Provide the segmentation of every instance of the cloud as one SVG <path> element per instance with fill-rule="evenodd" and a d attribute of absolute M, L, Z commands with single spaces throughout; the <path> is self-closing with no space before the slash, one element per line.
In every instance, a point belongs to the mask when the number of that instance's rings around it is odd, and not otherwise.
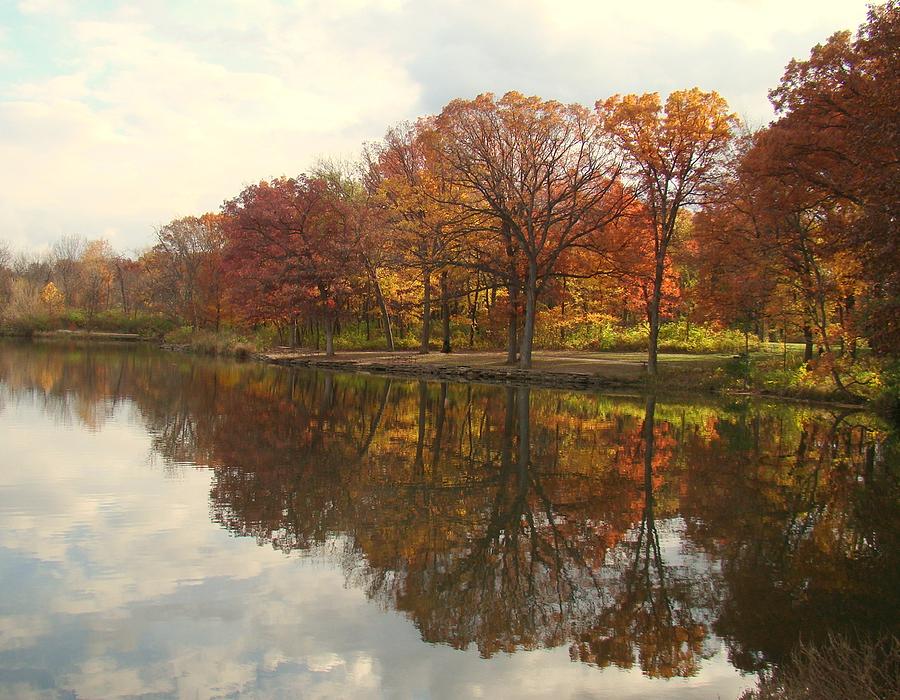
<path fill-rule="evenodd" d="M 19 11 L 24 14 L 53 15 L 67 15 L 71 10 L 71 4 L 70 0 L 19 0 L 18 5 Z"/>
<path fill-rule="evenodd" d="M 78 48 L 78 60 L 71 73 L 12 85 L 0 108 L 0 159 L 18 166 L 1 177 L 6 203 L 0 207 L 0 231 L 17 247 L 37 245 L 69 232 L 92 237 L 108 227 L 125 230 L 133 246 L 149 240 L 153 226 L 177 216 L 218 208 L 222 200 L 237 193 L 243 183 L 274 175 L 298 173 L 320 155 L 357 149 L 363 139 L 383 128 L 397 113 L 412 114 L 419 93 L 390 55 L 334 34 L 319 34 L 317 18 L 296 19 L 276 33 L 274 18 L 261 29 L 250 68 L 209 57 L 219 47 L 176 40 L 142 17 L 71 22 L 71 36 Z M 238 52 L 248 50 L 237 35 Z"/>
<path fill-rule="evenodd" d="M 275 0 L 224 0 L 212 11 L 207 3 L 139 4 L 71 3 L 60 0 L 23 0 L 0 42 L 0 65 L 4 56 L 18 68 L 0 76 L 0 158 L 15 165 L 0 172 L 0 235 L 17 248 L 45 247 L 60 235 L 72 233 L 93 237 L 115 230 L 119 247 L 134 248 L 150 243 L 153 227 L 178 216 L 215 209 L 247 183 L 269 176 L 301 172 L 323 155 L 349 156 L 395 122 L 438 110 L 451 98 L 511 90 L 589 104 L 614 92 L 667 91 L 695 85 L 720 91 L 738 111 L 760 124 L 771 118 L 765 91 L 775 85 L 787 61 L 838 29 L 857 26 L 864 18 L 865 2 L 786 3 L 769 0 L 702 0 L 684 3 L 615 3 L 556 0 L 410 1 L 316 0 L 290 4 Z"/>

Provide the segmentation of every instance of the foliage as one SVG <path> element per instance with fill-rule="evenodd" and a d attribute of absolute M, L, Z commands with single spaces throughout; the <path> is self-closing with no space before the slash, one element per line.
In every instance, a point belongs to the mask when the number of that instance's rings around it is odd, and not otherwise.
<path fill-rule="evenodd" d="M 514 92 L 452 100 L 437 114 L 393 126 L 379 142 L 367 145 L 360 164 L 321 163 L 309 172 L 249 184 L 217 212 L 179 218 L 157 228 L 155 246 L 133 259 L 115 253 L 106 241 L 65 235 L 45 255 L 15 255 L 0 247 L 0 317 L 6 332 L 29 332 L 54 327 L 130 330 L 153 336 L 187 323 L 196 331 L 236 327 L 258 347 L 277 345 L 335 348 L 433 349 L 432 337 L 441 334 L 441 350 L 506 348 L 507 362 L 529 366 L 531 348 L 586 350 L 647 350 L 647 374 L 656 373 L 656 352 L 755 353 L 763 340 L 803 341 L 803 367 L 761 356 L 735 361 L 707 380 L 736 388 L 893 404 L 892 383 L 865 353 L 897 357 L 900 310 L 897 112 L 900 0 L 872 7 L 856 35 L 841 31 L 813 48 L 808 59 L 792 61 L 770 96 L 778 118 L 764 129 L 746 133 L 719 94 L 698 89 L 608 97 L 587 108 Z"/>
<path fill-rule="evenodd" d="M 646 324 L 625 328 L 614 319 L 601 314 L 587 314 L 565 319 L 550 311 L 539 316 L 540 333 L 536 336 L 535 345 L 543 349 L 564 349 L 598 351 L 638 351 L 647 348 L 650 327 Z M 690 325 L 683 322 L 662 323 L 659 332 L 659 349 L 665 352 L 702 353 L 735 353 L 744 351 L 745 336 L 739 331 L 706 325 Z M 749 340 L 751 349 L 756 349 L 760 343 L 754 336 Z"/>
<path fill-rule="evenodd" d="M 890 360 L 879 374 L 881 392 L 874 398 L 874 408 L 880 413 L 890 418 L 895 425 L 900 425 L 900 360 Z"/>

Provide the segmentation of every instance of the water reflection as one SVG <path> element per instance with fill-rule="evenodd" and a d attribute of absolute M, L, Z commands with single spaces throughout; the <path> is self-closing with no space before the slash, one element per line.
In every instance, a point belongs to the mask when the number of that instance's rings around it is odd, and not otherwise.
<path fill-rule="evenodd" d="M 699 677 L 724 640 L 731 664 L 748 673 L 784 659 L 800 636 L 814 639 L 833 629 L 869 631 L 897 625 L 897 443 L 872 417 L 784 406 L 675 402 L 472 385 L 416 382 L 200 361 L 148 350 L 4 346 L 0 363 L 7 412 L 29 397 L 56 421 L 102 430 L 123 401 L 130 403 L 150 434 L 153 452 L 169 469 L 210 468 L 212 518 L 227 530 L 287 553 L 335 546 L 345 580 L 385 608 L 405 614 L 425 641 L 478 652 L 487 659 L 501 652 L 565 647 L 571 660 L 599 667 L 638 668 L 649 678 Z"/>

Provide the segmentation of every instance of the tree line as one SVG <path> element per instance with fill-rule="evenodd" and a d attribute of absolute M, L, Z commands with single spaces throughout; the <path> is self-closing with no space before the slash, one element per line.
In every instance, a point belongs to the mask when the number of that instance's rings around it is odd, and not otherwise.
<path fill-rule="evenodd" d="M 589 319 L 647 327 L 648 374 L 656 374 L 660 326 L 672 320 L 741 328 L 761 338 L 802 339 L 808 360 L 818 351 L 829 363 L 852 362 L 862 341 L 878 352 L 894 354 L 900 345 L 900 253 L 898 249 L 898 1 L 872 7 L 856 35 L 840 31 L 813 49 L 808 60 L 792 61 L 770 96 L 777 118 L 765 128 L 749 132 L 718 94 L 695 89 L 674 91 L 664 101 L 656 94 L 614 96 L 587 107 L 515 93 L 453 100 L 438 114 L 391 127 L 380 141 L 366 144 L 357 163 L 321 162 L 308 173 L 253 183 L 225 202 L 219 212 L 176 219 L 156 230 L 156 244 L 135 259 L 117 254 L 104 242 L 66 237 L 43 257 L 14 256 L 0 248 L 5 313 L 51 307 L 78 307 L 90 316 L 112 307 L 126 313 L 159 312 L 196 328 L 238 324 L 274 327 L 284 344 L 319 343 L 332 355 L 340 327 L 353 324 L 391 350 L 415 333 L 420 352 L 428 352 L 434 339 L 446 353 L 457 343 L 505 346 L 508 361 L 529 368 L 536 337 L 550 327 L 561 335 Z"/>

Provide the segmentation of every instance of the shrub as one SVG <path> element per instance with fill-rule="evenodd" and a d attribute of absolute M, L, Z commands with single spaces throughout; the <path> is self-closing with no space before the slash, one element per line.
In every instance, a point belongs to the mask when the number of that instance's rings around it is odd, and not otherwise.
<path fill-rule="evenodd" d="M 649 340 L 649 325 L 644 323 L 633 326 L 623 326 L 610 317 L 599 314 L 589 314 L 570 319 L 561 319 L 557 311 L 545 311 L 538 314 L 535 332 L 535 347 L 542 349 L 560 349 L 606 351 L 642 351 L 647 349 Z M 732 353 L 743 352 L 746 343 L 743 332 L 700 325 L 688 326 L 680 321 L 661 324 L 658 343 L 658 351 L 681 353 Z M 759 342 L 754 335 L 747 339 L 751 350 L 759 349 Z"/>
<path fill-rule="evenodd" d="M 194 330 L 188 326 L 183 326 L 166 333 L 164 341 L 173 345 L 186 346 L 194 352 L 216 356 L 231 356 L 243 359 L 248 357 L 256 351 L 256 347 L 250 339 L 229 329 L 225 329 L 218 332 L 206 330 Z"/>
<path fill-rule="evenodd" d="M 771 673 L 764 673 L 760 677 L 757 689 L 746 691 L 739 700 L 845 700 L 849 698 L 900 698 L 900 641 L 894 636 L 863 640 L 852 640 L 844 636 L 830 635 L 823 643 L 817 645 L 801 643 L 787 664 Z"/>
<path fill-rule="evenodd" d="M 881 385 L 880 390 L 874 401 L 874 409 L 891 420 L 896 425 L 900 425 L 900 360 L 895 360 L 885 366 L 881 374 Z"/>

